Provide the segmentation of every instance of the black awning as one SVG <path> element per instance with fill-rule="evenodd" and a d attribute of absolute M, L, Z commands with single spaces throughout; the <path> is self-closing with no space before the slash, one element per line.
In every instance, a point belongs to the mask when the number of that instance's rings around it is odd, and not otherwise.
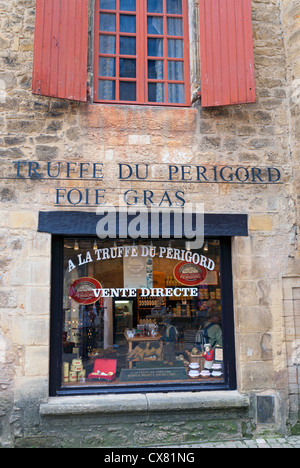
<path fill-rule="evenodd" d="M 45 232 L 53 235 L 76 236 L 97 236 L 97 224 L 107 215 L 89 212 L 73 211 L 53 211 L 49 212 L 40 212 L 39 217 L 38 232 Z M 204 215 L 204 233 L 205 237 L 225 237 L 248 236 L 248 214 L 218 214 L 208 213 Z M 162 212 L 160 215 L 160 222 L 158 230 L 159 235 L 156 237 L 162 237 L 166 238 L 164 228 L 165 223 Z M 175 217 L 171 214 L 169 226 L 170 238 L 173 238 L 176 230 L 173 226 L 179 227 L 174 222 Z M 122 230 L 119 226 L 119 212 L 115 213 L 116 219 L 116 237 L 131 237 L 122 235 Z M 151 214 L 149 211 L 148 216 L 148 235 L 139 237 L 151 238 Z M 128 214 L 127 219 L 127 227 L 138 214 Z M 192 214 L 192 218 L 193 229 L 196 230 L 196 215 Z M 108 232 L 106 236 L 113 238 L 112 234 Z"/>

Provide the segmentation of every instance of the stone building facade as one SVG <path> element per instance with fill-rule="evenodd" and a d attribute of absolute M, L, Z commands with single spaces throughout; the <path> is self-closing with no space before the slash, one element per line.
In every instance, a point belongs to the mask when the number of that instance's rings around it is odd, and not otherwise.
<path fill-rule="evenodd" d="M 296 0 L 252 0 L 256 96 L 256 103 L 204 108 L 198 99 L 188 108 L 82 103 L 33 95 L 31 90 L 35 23 L 35 0 L 12 0 L 0 3 L 0 157 L 1 165 L 0 198 L 0 445 L 4 447 L 19 446 L 142 446 L 248 436 L 267 432 L 285 434 L 299 430 L 300 264 L 299 216 L 300 158 L 300 5 Z M 248 236 L 232 236 L 234 327 L 237 385 L 232 391 L 169 392 L 49 397 L 51 286 L 52 233 L 38 232 L 39 212 L 95 212 L 95 207 L 88 207 L 86 201 L 69 203 L 67 195 L 72 188 L 94 196 L 95 189 L 104 190 L 107 204 L 116 206 L 126 190 L 133 190 L 139 201 L 143 201 L 146 182 L 133 178 L 122 180 L 119 176 L 120 164 L 135 166 L 149 164 L 152 182 L 146 185 L 153 195 L 152 201 L 158 206 L 167 191 L 171 199 L 178 190 L 188 203 L 204 203 L 206 214 L 244 214 L 248 215 Z M 100 181 L 43 179 L 33 175 L 46 170 L 48 162 L 101 162 L 104 178 Z M 196 27 L 191 27 L 191 95 L 200 87 L 199 33 Z M 198 166 L 225 168 L 222 183 L 192 183 L 190 169 Z M 164 168 L 171 165 L 188 168 L 186 180 L 165 180 Z M 239 167 L 248 168 L 253 183 L 234 183 L 230 176 Z M 261 180 L 256 168 L 274 168 L 281 173 L 280 181 Z M 198 1 L 188 0 L 191 16 L 197 25 Z"/>

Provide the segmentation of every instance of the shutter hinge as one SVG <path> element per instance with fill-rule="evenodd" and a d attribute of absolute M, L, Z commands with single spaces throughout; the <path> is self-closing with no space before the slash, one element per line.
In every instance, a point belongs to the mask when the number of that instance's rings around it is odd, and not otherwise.
<path fill-rule="evenodd" d="M 199 88 L 198 90 L 193 93 L 192 98 L 192 104 L 193 104 L 199 100 L 201 100 L 201 92 Z"/>

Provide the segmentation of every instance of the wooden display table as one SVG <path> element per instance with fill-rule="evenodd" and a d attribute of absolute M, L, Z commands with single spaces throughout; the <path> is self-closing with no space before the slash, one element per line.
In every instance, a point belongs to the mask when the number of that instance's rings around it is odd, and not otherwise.
<path fill-rule="evenodd" d="M 163 342 L 158 346 L 152 347 L 150 343 L 157 342 L 161 339 L 162 335 L 158 335 L 154 337 L 150 336 L 137 336 L 129 338 L 125 332 L 125 337 L 128 344 L 128 363 L 129 369 L 132 369 L 132 363 L 138 361 L 153 361 L 162 359 L 163 346 Z M 133 344 L 141 345 L 142 344 L 146 344 L 146 346 L 137 346 L 133 349 Z"/>

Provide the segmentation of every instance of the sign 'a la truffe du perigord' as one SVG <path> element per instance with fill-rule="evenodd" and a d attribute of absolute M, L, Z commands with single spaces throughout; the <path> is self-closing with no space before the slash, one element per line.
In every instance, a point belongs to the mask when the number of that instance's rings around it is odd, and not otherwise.
<path fill-rule="evenodd" d="M 171 207 L 175 206 L 182 207 L 186 204 L 187 199 L 185 190 L 161 190 L 161 184 L 211 184 L 272 185 L 282 183 L 281 170 L 275 167 L 255 167 L 220 165 L 192 165 L 164 164 L 118 163 L 116 167 L 116 180 L 120 181 L 121 187 L 128 182 L 132 188 L 132 183 L 146 184 L 144 189 L 121 188 L 124 204 L 128 206 L 135 206 L 140 205 L 144 206 Z M 101 186 L 106 182 L 105 167 L 108 163 L 97 162 L 59 161 L 29 161 L 19 160 L 10 162 L 8 165 L 2 164 L 0 179 L 28 180 L 37 181 L 68 181 L 67 188 L 62 185 L 54 188 L 54 205 L 58 207 L 94 207 L 107 205 L 106 195 L 116 189 Z M 89 186 L 81 187 L 84 181 L 89 182 Z M 96 186 L 92 187 L 90 182 L 94 182 Z M 154 184 L 160 184 L 160 188 L 155 187 Z M 76 186 L 77 181 L 82 182 Z M 69 181 L 73 182 L 71 187 Z"/>

